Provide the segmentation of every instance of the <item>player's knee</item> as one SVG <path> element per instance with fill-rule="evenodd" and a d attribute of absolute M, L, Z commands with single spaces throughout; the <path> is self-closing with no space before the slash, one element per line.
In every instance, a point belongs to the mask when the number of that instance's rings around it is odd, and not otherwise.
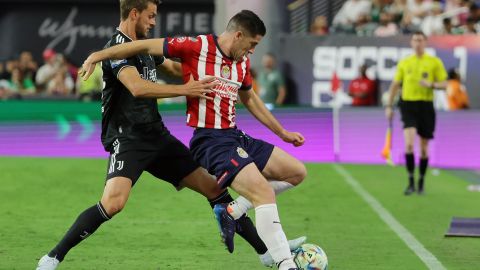
<path fill-rule="evenodd" d="M 293 178 L 291 184 L 295 186 L 300 184 L 305 179 L 307 175 L 307 171 L 305 166 L 304 164 L 299 162 L 297 166 L 295 168 L 295 173 Z"/>
<path fill-rule="evenodd" d="M 406 144 L 406 152 L 409 153 L 413 153 L 414 149 L 414 148 L 413 144 Z"/>
<path fill-rule="evenodd" d="M 103 201 L 102 199 L 102 204 L 104 207 L 107 213 L 110 217 L 112 217 L 122 211 L 126 203 L 126 198 L 116 197 L 112 198 L 108 198 L 105 200 Z"/>

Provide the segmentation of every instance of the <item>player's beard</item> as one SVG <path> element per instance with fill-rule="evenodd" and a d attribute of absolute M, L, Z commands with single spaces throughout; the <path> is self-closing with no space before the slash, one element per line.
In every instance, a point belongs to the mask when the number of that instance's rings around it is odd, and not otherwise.
<path fill-rule="evenodd" d="M 149 38 L 150 30 L 148 29 L 142 29 L 141 27 L 137 27 L 136 30 L 137 39 L 145 39 Z"/>

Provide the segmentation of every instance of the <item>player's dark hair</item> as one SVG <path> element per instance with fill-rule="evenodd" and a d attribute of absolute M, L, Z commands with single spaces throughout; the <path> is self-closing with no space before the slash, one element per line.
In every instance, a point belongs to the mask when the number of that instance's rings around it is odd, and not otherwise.
<path fill-rule="evenodd" d="M 427 39 L 427 37 L 423 31 L 415 31 L 412 36 L 415 35 L 420 35 L 424 37 L 424 39 Z"/>
<path fill-rule="evenodd" d="M 241 31 L 246 31 L 250 36 L 254 37 L 258 35 L 265 36 L 266 32 L 266 28 L 262 20 L 253 12 L 249 10 L 242 10 L 242 11 L 233 16 L 228 23 L 226 29 L 228 32 Z"/>
<path fill-rule="evenodd" d="M 127 19 L 131 10 L 135 8 L 136 9 L 140 12 L 144 10 L 148 7 L 148 3 L 150 3 L 154 4 L 158 6 L 161 2 L 160 0 L 120 0 L 120 11 L 121 19 L 122 21 Z"/>

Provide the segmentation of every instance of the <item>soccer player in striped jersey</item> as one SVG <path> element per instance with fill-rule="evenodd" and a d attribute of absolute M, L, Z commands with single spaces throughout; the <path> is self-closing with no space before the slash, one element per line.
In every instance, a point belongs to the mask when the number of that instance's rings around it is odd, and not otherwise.
<path fill-rule="evenodd" d="M 213 99 L 208 101 L 197 98 L 187 98 L 187 124 L 196 129 L 190 143 L 190 147 L 195 159 L 212 174 L 216 175 L 218 184 L 221 188 L 229 186 L 243 196 L 228 205 L 222 204 L 216 205 L 214 211 L 225 227 L 235 226 L 235 222 L 225 225 L 225 215 L 233 219 L 238 219 L 250 208 L 255 207 L 257 231 L 280 269 L 297 269 L 288 247 L 288 242 L 280 222 L 274 195 L 301 183 L 306 176 L 305 166 L 299 161 L 279 148 L 268 143 L 251 137 L 237 128 L 235 121 L 235 106 L 238 96 L 250 112 L 263 124 L 283 140 L 296 146 L 304 145 L 304 138 L 300 133 L 287 131 L 265 107 L 263 103 L 251 88 L 250 62 L 248 55 L 253 53 L 256 46 L 266 33 L 265 25 L 256 14 L 245 9 L 231 18 L 225 31 L 218 37 L 212 34 L 193 37 L 183 37 L 145 40 L 124 44 L 94 53 L 87 58 L 83 65 L 87 76 L 92 72 L 95 63 L 105 59 L 119 59 L 141 53 L 177 58 L 181 59 L 184 81 L 192 77 L 197 81 L 213 75 L 219 85 L 214 88 L 214 92 L 206 94 Z M 227 245 L 233 245 L 232 230 L 221 231 Z"/>
<path fill-rule="evenodd" d="M 211 92 L 211 88 L 216 85 L 212 80 L 190 81 L 184 86 L 156 84 L 156 65 L 166 66 L 168 70 L 174 69 L 173 62 L 162 57 L 153 57 L 149 54 L 138 54 L 118 60 L 102 62 L 105 84 L 102 94 L 102 142 L 106 150 L 111 153 L 103 196 L 99 202 L 82 212 L 65 235 L 51 251 L 40 259 L 37 270 L 55 270 L 70 250 L 96 231 L 101 225 L 122 210 L 127 201 L 131 190 L 144 170 L 170 183 L 179 189 L 184 186 L 188 187 L 204 195 L 213 204 L 223 201 L 229 202 L 233 200 L 227 192 L 217 185 L 213 177 L 195 162 L 187 147 L 175 138 L 164 125 L 157 107 L 156 98 L 187 95 L 210 99 L 202 94 Z M 120 6 L 122 19 L 119 27 L 105 47 L 110 47 L 140 39 L 146 38 L 150 29 L 154 27 L 158 0 L 120 0 Z M 256 248 L 265 246 L 257 234 L 254 226 L 248 217 L 243 217 L 244 237 Z M 266 258 L 270 257 L 265 247 L 262 255 Z"/>

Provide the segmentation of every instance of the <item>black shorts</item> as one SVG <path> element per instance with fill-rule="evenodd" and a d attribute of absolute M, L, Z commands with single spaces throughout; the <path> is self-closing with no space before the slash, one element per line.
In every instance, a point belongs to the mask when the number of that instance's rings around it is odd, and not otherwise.
<path fill-rule="evenodd" d="M 110 154 L 107 172 L 106 180 L 116 177 L 125 177 L 131 179 L 133 187 L 143 171 L 147 171 L 154 176 L 170 183 L 177 188 L 182 180 L 200 166 L 196 163 L 187 147 L 175 137 L 169 134 L 165 134 L 156 139 L 162 142 L 158 148 L 146 149 L 141 147 L 135 148 L 135 142 L 123 141 L 118 139 L 114 141 Z"/>
<path fill-rule="evenodd" d="M 426 139 L 432 139 L 434 136 L 436 117 L 435 110 L 432 102 L 424 101 L 400 101 L 400 107 L 401 115 L 404 129 L 406 128 L 415 127 L 419 136 Z"/>

